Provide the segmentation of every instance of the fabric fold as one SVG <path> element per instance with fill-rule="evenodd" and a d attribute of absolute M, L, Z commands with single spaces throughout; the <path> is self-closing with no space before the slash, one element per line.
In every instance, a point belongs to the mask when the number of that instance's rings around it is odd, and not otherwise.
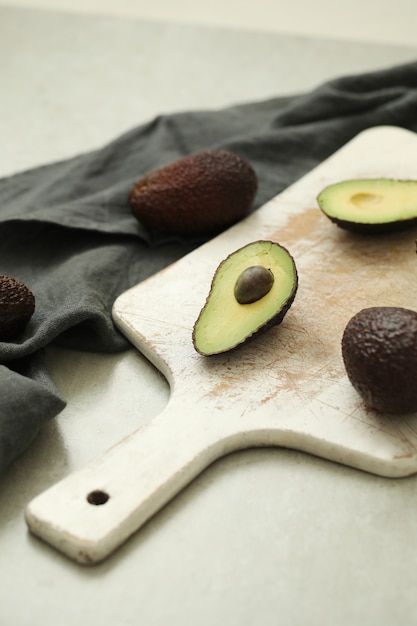
<path fill-rule="evenodd" d="M 250 161 L 258 176 L 259 186 L 253 207 L 254 211 L 297 180 L 363 130 L 377 125 L 395 125 L 417 132 L 417 62 L 376 72 L 338 78 L 302 95 L 239 104 L 220 110 L 193 111 L 159 116 L 147 123 L 134 128 L 103 147 L 62 161 L 41 166 L 0 180 L 0 272 L 21 280 L 34 292 L 37 310 L 24 332 L 12 342 L 0 343 L 0 472 L 4 470 L 28 446 L 44 423 L 62 410 L 66 403 L 54 387 L 43 362 L 42 353 L 52 343 L 80 350 L 112 352 L 126 349 L 129 344 L 113 325 L 111 314 L 112 304 L 119 294 L 186 254 L 204 241 L 170 238 L 148 230 L 134 219 L 128 204 L 128 193 L 134 181 L 147 172 L 197 150 L 219 148 L 231 150 Z"/>

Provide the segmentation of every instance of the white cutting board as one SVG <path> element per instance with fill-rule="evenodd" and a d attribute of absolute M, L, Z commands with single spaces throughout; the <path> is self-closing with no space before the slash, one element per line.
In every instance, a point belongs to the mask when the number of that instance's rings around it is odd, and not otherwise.
<path fill-rule="evenodd" d="M 394 305 L 417 309 L 417 283 L 416 228 L 395 235 L 361 236 L 347 233 L 330 222 L 317 207 L 316 197 L 324 186 L 343 179 L 361 177 L 417 178 L 417 135 L 392 127 L 380 127 L 365 131 L 321 165 L 249 217 L 174 264 L 120 296 L 114 304 L 114 321 L 136 347 L 166 375 L 171 387 L 171 399 L 162 414 L 90 464 L 56 484 L 30 503 L 25 514 L 30 530 L 78 562 L 91 564 L 103 560 L 210 463 L 231 451 L 254 446 L 285 446 L 391 478 L 417 473 L 417 414 L 395 418 L 368 411 L 346 378 L 339 344 L 349 318 L 363 307 L 377 305 Z M 294 257 L 300 277 L 297 296 L 283 323 L 253 342 L 227 354 L 203 358 L 192 348 L 191 329 L 204 303 L 217 265 L 231 252 L 256 239 L 271 239 L 284 245 Z M 86 499 L 93 492 L 93 504 Z"/>

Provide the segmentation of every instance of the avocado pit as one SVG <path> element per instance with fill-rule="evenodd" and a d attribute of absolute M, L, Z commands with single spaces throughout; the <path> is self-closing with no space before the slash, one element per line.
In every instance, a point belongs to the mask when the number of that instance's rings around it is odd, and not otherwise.
<path fill-rule="evenodd" d="M 235 284 L 234 293 L 237 302 L 241 304 L 250 304 L 264 297 L 271 289 L 274 282 L 274 277 L 270 269 L 260 265 L 254 265 L 245 269 L 239 276 Z"/>

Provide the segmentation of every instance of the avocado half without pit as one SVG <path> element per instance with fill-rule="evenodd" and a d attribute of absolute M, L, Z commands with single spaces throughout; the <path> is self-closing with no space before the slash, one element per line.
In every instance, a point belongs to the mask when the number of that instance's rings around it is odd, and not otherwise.
<path fill-rule="evenodd" d="M 208 356 L 226 352 L 236 348 L 281 322 L 294 301 L 298 286 L 298 276 L 296 266 L 293 258 L 286 248 L 275 242 L 262 240 L 253 242 L 235 251 L 222 261 L 215 272 L 205 304 L 198 317 L 193 329 L 192 338 L 194 347 L 201 355 Z"/>
<path fill-rule="evenodd" d="M 386 232 L 396 231 L 417 223 L 417 180 L 399 180 L 383 178 L 375 179 L 355 179 L 339 182 L 325 187 L 317 197 L 317 201 L 320 208 L 329 219 L 340 227 L 354 232 L 375 234 Z"/>

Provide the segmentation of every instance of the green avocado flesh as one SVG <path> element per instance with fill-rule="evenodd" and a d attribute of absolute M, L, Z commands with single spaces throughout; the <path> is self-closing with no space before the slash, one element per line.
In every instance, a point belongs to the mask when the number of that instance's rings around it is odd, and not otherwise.
<path fill-rule="evenodd" d="M 293 301 L 298 287 L 298 276 L 293 258 L 285 248 L 273 241 L 257 241 L 247 245 L 232 253 L 220 263 L 213 278 L 210 291 L 205 304 L 193 328 L 193 345 L 200 354 L 207 356 L 225 352 L 235 348 L 260 333 L 281 322 Z M 273 276 L 269 290 L 254 302 L 240 304 L 235 297 L 235 286 L 242 273 L 254 266 L 260 266 L 271 272 Z"/>
<path fill-rule="evenodd" d="M 417 221 L 417 180 L 399 180 L 380 178 L 378 179 L 356 179 L 344 181 L 330 185 L 323 189 L 318 196 L 317 201 L 320 208 L 327 217 L 341 227 L 350 230 L 362 232 L 387 232 L 405 227 Z"/>

